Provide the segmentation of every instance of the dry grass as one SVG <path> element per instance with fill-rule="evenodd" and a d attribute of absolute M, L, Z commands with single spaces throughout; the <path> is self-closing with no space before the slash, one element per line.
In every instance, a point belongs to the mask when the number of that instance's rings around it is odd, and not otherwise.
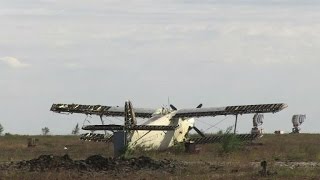
<path fill-rule="evenodd" d="M 278 173 L 265 179 L 279 179 L 319 179 L 320 167 L 287 167 L 285 166 L 281 167 L 275 166 L 276 162 L 285 162 L 289 161 L 300 162 L 320 162 L 320 135 L 316 134 L 292 134 L 288 135 L 266 135 L 255 144 L 246 145 L 241 149 L 227 154 L 221 152 L 221 145 L 217 144 L 201 145 L 202 151 L 198 154 L 188 154 L 180 150 L 174 148 L 170 150 L 161 152 L 155 151 L 135 151 L 134 156 L 146 155 L 156 159 L 172 159 L 185 162 L 187 165 L 184 169 L 178 170 L 172 174 L 168 173 L 147 171 L 132 172 L 128 174 L 120 174 L 114 175 L 102 173 L 87 173 L 85 174 L 71 171 L 59 172 L 45 172 L 41 173 L 0 171 L 0 179 L 86 179 L 90 178 L 99 179 L 113 178 L 122 179 L 202 179 L 256 179 L 262 177 L 257 173 L 260 169 L 259 164 L 262 160 L 266 160 L 271 171 L 275 171 Z M 84 159 L 90 155 L 99 154 L 106 156 L 113 156 L 113 151 L 112 144 L 109 144 L 79 141 L 77 136 L 31 136 L 39 140 L 37 147 L 27 147 L 27 141 L 30 136 L 2 136 L 0 139 L 0 162 L 25 160 L 35 158 L 43 154 L 62 155 L 68 153 L 72 159 Z M 64 150 L 64 146 L 68 146 L 68 150 Z M 256 165 L 251 165 L 254 161 Z"/>
<path fill-rule="evenodd" d="M 112 145 L 108 145 L 104 143 L 84 142 L 79 140 L 78 136 L 20 136 L 13 135 L 9 136 L 0 136 L 0 161 L 13 161 L 26 160 L 30 159 L 35 158 L 43 154 L 63 155 L 67 153 L 74 159 L 82 159 L 94 154 L 100 154 L 106 156 L 112 156 L 112 152 L 113 150 Z M 28 147 L 28 138 L 35 138 L 39 140 L 36 147 Z M 64 149 L 65 145 L 69 149 L 67 150 Z"/>

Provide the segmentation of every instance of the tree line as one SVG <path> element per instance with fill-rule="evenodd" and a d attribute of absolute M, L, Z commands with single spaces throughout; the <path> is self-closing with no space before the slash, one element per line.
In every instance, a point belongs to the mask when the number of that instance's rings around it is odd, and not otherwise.
<path fill-rule="evenodd" d="M 78 135 L 80 131 L 79 124 L 77 123 L 73 130 L 71 132 L 72 135 Z M 50 131 L 51 130 L 47 127 L 45 127 L 41 129 L 42 133 L 42 135 L 49 135 Z M 2 124 L 0 124 L 0 134 L 1 136 L 4 130 L 4 126 L 3 128 Z"/>

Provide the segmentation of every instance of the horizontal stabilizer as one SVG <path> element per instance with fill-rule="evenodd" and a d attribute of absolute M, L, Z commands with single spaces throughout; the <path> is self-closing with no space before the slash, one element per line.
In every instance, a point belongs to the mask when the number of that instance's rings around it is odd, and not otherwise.
<path fill-rule="evenodd" d="M 215 135 L 206 137 L 196 138 L 191 138 L 187 141 L 197 144 L 203 144 L 218 143 L 222 142 L 225 138 L 227 138 L 231 136 L 233 136 L 233 134 L 227 134 L 225 135 Z M 241 141 L 251 141 L 259 138 L 263 136 L 260 134 L 238 134 L 234 136 Z"/>
<path fill-rule="evenodd" d="M 89 130 L 93 131 L 98 130 L 112 130 L 110 131 L 117 130 L 150 130 L 167 131 L 174 130 L 179 126 L 166 126 L 148 125 L 137 125 L 129 127 L 126 127 L 122 125 L 90 125 L 86 126 L 83 126 L 82 129 L 85 130 Z"/>
<path fill-rule="evenodd" d="M 80 136 L 80 140 L 88 141 L 101 142 L 112 142 L 113 136 L 111 135 L 99 134 L 91 133 L 87 133 L 85 134 L 81 134 Z"/>

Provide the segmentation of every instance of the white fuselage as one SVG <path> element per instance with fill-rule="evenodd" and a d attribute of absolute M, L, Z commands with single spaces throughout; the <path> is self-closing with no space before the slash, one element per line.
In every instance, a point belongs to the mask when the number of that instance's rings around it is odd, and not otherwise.
<path fill-rule="evenodd" d="M 152 149 L 163 150 L 185 140 L 190 127 L 193 127 L 194 123 L 194 118 L 184 119 L 170 119 L 175 115 L 175 111 L 168 114 L 155 116 L 150 119 L 142 125 L 147 125 L 170 126 L 179 126 L 174 130 L 168 131 L 150 130 L 152 131 L 146 130 L 138 130 L 130 132 L 128 139 L 128 144 L 130 148 L 141 147 L 148 149 Z"/>

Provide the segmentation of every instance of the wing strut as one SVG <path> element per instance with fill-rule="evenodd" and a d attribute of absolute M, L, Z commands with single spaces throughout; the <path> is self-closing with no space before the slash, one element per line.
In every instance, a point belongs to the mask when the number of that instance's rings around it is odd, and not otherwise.
<path fill-rule="evenodd" d="M 199 129 L 194 126 L 193 129 L 202 137 L 206 137 Z"/>
<path fill-rule="evenodd" d="M 102 115 L 100 115 L 100 119 L 103 126 L 104 125 L 104 121 L 103 120 Z M 105 135 L 107 135 L 107 131 L 106 130 L 104 131 Z"/>
<path fill-rule="evenodd" d="M 238 118 L 238 114 L 236 114 L 235 124 L 234 129 L 234 134 L 236 134 L 237 122 Z"/>

